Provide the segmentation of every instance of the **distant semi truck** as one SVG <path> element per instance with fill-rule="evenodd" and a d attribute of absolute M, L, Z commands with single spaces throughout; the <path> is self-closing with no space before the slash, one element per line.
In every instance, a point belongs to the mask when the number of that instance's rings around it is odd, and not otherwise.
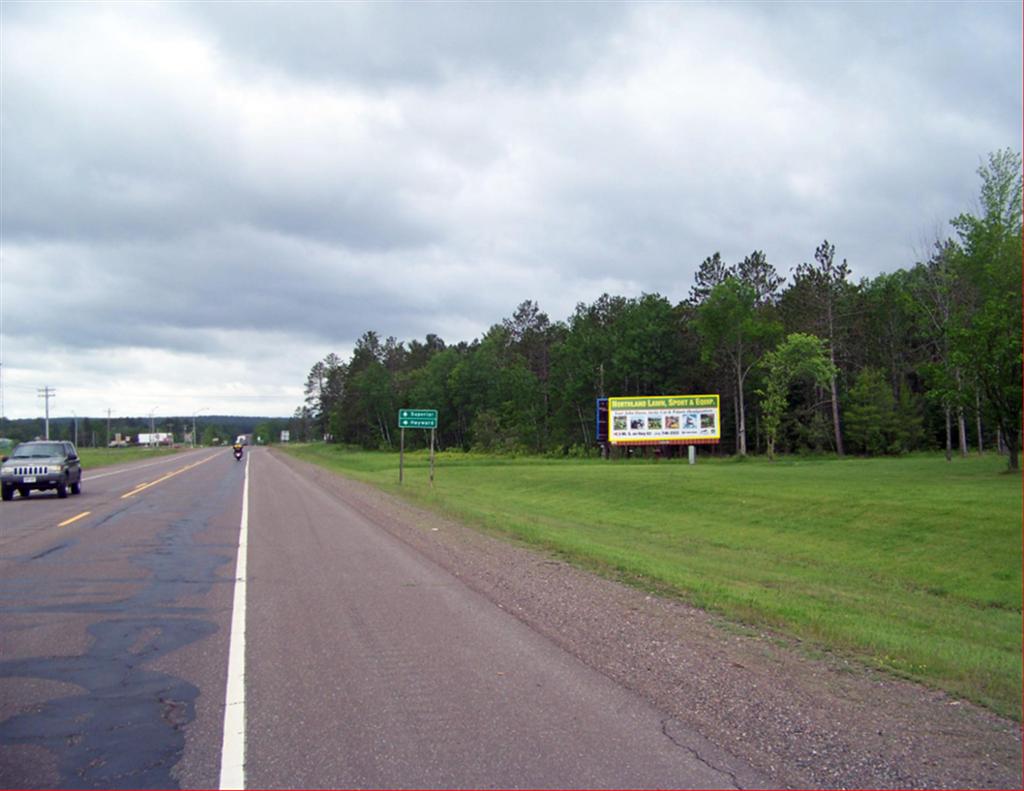
<path fill-rule="evenodd" d="M 252 444 L 253 434 L 239 434 L 236 440 L 236 444 L 247 446 Z"/>
<path fill-rule="evenodd" d="M 137 441 L 139 445 L 173 445 L 173 433 L 156 432 L 154 433 L 139 433 Z"/>

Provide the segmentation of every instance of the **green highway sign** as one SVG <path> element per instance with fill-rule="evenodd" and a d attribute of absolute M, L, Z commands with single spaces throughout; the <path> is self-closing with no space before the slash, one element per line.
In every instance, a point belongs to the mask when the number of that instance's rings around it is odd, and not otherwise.
<path fill-rule="evenodd" d="M 431 409 L 400 409 L 398 415 L 398 422 L 399 428 L 409 428 L 436 429 L 438 422 L 438 414 L 437 410 Z"/>

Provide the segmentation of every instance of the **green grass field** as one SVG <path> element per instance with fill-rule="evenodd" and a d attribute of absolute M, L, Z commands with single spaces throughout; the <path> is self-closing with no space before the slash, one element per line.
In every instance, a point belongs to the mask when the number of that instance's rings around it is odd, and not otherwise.
<path fill-rule="evenodd" d="M 82 462 L 83 469 L 87 471 L 94 468 L 158 457 L 177 453 L 179 449 L 169 448 L 124 447 L 126 448 L 77 448 Z"/>
<path fill-rule="evenodd" d="M 551 550 L 575 563 L 690 602 L 738 622 L 771 629 L 801 639 L 809 649 L 839 651 L 871 665 L 945 689 L 1020 720 L 1022 672 L 1021 478 L 1003 473 L 1006 460 L 993 454 L 948 462 L 941 456 L 836 460 L 702 460 L 693 467 L 684 462 L 516 459 L 457 454 L 439 454 L 435 488 L 429 489 L 425 453 L 407 455 L 403 496 L 474 525 Z M 313 445 L 288 449 L 295 455 L 397 493 L 398 456 Z"/>

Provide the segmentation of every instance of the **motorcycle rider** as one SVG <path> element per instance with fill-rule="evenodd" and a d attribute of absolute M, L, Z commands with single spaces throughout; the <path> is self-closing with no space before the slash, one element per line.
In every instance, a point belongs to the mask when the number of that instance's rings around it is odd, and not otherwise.
<path fill-rule="evenodd" d="M 243 449 L 242 444 L 236 441 L 233 446 L 233 450 L 235 457 L 239 459 L 242 457 Z"/>

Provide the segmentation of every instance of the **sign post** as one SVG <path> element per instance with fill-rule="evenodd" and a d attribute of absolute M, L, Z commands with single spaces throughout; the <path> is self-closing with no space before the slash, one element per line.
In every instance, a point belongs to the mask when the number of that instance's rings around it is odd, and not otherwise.
<path fill-rule="evenodd" d="M 430 448 L 430 485 L 433 486 L 434 476 L 434 455 L 435 433 L 438 422 L 438 411 L 433 409 L 400 409 L 398 413 L 398 423 L 400 430 L 400 466 L 399 483 L 402 484 L 404 476 L 404 432 L 406 428 L 430 429 L 431 433 Z"/>

